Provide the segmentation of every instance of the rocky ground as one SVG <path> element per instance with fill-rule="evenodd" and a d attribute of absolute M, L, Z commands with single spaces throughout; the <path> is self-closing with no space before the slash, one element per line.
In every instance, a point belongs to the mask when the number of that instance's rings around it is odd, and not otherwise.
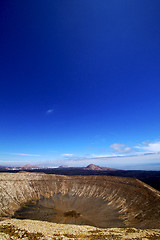
<path fill-rule="evenodd" d="M 145 230 L 133 228 L 111 228 L 105 229 L 89 226 L 61 224 L 51 223 L 42 221 L 28 220 L 7 219 L 0 222 L 0 240 L 15 240 L 19 239 L 28 240 L 34 240 L 38 239 L 47 240 L 54 240 L 52 239 L 58 240 L 89 239 L 93 240 L 100 239 L 119 240 L 123 239 L 148 240 L 156 240 L 160 239 L 160 229 L 145 229 Z"/>

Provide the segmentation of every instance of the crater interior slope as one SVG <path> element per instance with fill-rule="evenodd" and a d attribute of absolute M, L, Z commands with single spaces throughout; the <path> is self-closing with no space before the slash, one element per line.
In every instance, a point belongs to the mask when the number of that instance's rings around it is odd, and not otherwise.
<path fill-rule="evenodd" d="M 106 176 L 71 176 L 49 175 L 41 173 L 0 173 L 0 214 L 1 218 L 6 217 L 26 218 L 36 220 L 41 220 L 58 223 L 65 223 L 83 225 L 89 225 L 106 228 L 111 227 L 126 227 L 149 228 L 159 228 L 160 224 L 160 192 L 156 190 L 136 179 L 116 177 Z"/>

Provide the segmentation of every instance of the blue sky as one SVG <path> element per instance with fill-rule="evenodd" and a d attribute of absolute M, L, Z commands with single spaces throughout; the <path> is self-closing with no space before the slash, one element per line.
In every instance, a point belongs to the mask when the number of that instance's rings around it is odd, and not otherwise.
<path fill-rule="evenodd" d="M 5 0 L 0 3 L 0 123 L 0 165 L 14 165 L 19 166 L 27 163 L 45 166 L 56 166 L 60 165 L 77 166 L 85 166 L 90 163 L 125 169 L 153 169 L 160 170 L 160 37 L 160 2 L 156 0 L 136 0 L 132 1 L 124 0 L 87 0 L 75 1 L 56 0 L 36 1 Z"/>

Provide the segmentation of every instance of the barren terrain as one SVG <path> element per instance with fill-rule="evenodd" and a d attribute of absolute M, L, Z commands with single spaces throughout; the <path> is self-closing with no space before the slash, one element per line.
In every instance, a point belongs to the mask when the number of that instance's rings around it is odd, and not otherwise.
<path fill-rule="evenodd" d="M 102 176 L 69 176 L 49 175 L 41 173 L 30 173 L 23 172 L 19 173 L 0 173 L 0 212 L 1 220 L 0 225 L 1 239 L 20 239 L 21 232 L 25 232 L 26 237 L 21 239 L 85 239 L 85 238 L 92 239 L 160 239 L 160 192 L 138 180 L 129 178 Z M 31 219 L 25 220 L 11 219 L 12 217 L 22 219 Z M 34 234 L 39 234 L 34 238 Z"/>
<path fill-rule="evenodd" d="M 113 228 L 103 229 L 85 225 L 83 226 L 78 225 L 62 224 L 51 223 L 42 221 L 24 220 L 11 219 L 0 222 L 0 239 L 3 240 L 11 240 L 9 239 L 15 240 L 19 239 L 28 240 L 38 239 L 43 240 L 68 240 L 68 239 L 72 240 L 76 239 L 83 240 L 101 240 L 105 239 L 110 240 L 119 240 L 123 239 L 130 240 L 128 239 L 143 240 L 160 240 L 160 229 L 145 229 L 145 230 L 133 228 Z"/>

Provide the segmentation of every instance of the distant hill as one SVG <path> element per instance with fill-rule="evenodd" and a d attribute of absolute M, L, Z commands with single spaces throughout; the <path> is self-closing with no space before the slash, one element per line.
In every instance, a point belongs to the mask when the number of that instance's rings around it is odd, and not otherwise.
<path fill-rule="evenodd" d="M 38 168 L 38 167 L 33 165 L 27 164 L 23 166 L 19 169 L 24 170 L 26 170 Z"/>
<path fill-rule="evenodd" d="M 101 167 L 97 165 L 91 164 L 88 165 L 88 166 L 83 169 L 87 170 L 91 170 L 102 171 L 115 171 L 119 169 L 117 169 L 106 167 Z"/>
<path fill-rule="evenodd" d="M 120 169 L 108 168 L 110 167 L 101 167 L 97 165 L 93 164 L 90 164 L 86 167 L 70 167 L 63 165 L 59 166 L 58 169 L 70 169 L 75 170 L 73 169 L 78 170 L 76 169 L 80 170 L 84 170 L 99 171 L 116 171 Z"/>

